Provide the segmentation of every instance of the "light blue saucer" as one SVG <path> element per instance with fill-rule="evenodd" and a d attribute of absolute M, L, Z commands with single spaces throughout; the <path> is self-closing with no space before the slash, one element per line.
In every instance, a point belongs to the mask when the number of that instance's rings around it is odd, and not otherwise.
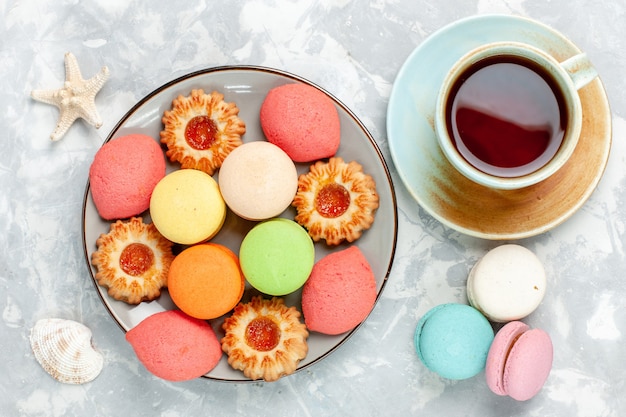
<path fill-rule="evenodd" d="M 401 68 L 394 83 L 387 112 L 387 131 L 391 155 L 402 181 L 419 205 L 440 222 L 462 233 L 481 238 L 499 240 L 525 238 L 545 232 L 563 222 L 584 204 L 599 182 L 607 162 L 611 143 L 611 115 L 605 91 L 599 78 L 579 91 L 584 113 L 583 128 L 576 151 L 566 165 L 556 174 L 539 184 L 516 191 L 497 191 L 473 183 L 454 170 L 439 148 L 433 126 L 433 116 L 439 87 L 450 67 L 463 55 L 481 44 L 507 40 L 527 43 L 547 51 L 560 61 L 581 52 L 573 43 L 550 27 L 527 18 L 505 15 L 485 15 L 463 19 L 444 27 L 429 37 L 413 51 Z"/>

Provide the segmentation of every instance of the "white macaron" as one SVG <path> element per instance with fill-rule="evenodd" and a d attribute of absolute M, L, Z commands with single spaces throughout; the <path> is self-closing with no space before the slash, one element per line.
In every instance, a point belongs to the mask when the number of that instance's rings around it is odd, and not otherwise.
<path fill-rule="evenodd" d="M 538 258 L 533 252 L 522 246 L 514 244 L 505 244 L 490 250 L 472 269 L 467 280 L 467 294 L 470 304 L 481 312 L 492 322 L 507 322 L 521 319 L 531 314 L 540 304 L 544 297 L 546 289 L 546 276 L 544 267 Z"/>
<path fill-rule="evenodd" d="M 252 141 L 244 144 L 234 149 L 225 159 L 219 171 L 219 185 L 221 193 L 228 207 L 236 214 L 244 219 L 256 221 L 263 220 L 278 216 L 289 207 L 296 193 L 298 184 L 298 174 L 294 163 L 284 151 L 274 144 L 264 141 Z"/>

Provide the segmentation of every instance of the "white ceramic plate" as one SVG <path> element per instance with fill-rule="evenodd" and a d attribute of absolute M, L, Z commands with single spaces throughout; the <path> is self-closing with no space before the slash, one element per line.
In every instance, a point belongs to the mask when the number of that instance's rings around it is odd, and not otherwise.
<path fill-rule="evenodd" d="M 266 94 L 271 88 L 288 83 L 306 83 L 320 89 L 332 99 L 339 113 L 341 125 L 341 144 L 337 154 L 347 161 L 355 160 L 362 164 L 364 171 L 375 179 L 381 202 L 373 225 L 356 243 L 369 260 L 376 278 L 379 298 L 389 274 L 394 256 L 397 234 L 397 210 L 392 181 L 383 157 L 373 138 L 354 114 L 344 105 L 321 88 L 295 75 L 268 68 L 245 66 L 214 68 L 186 75 L 159 88 L 143 99 L 126 114 L 108 136 L 107 140 L 131 133 L 143 133 L 158 140 L 162 127 L 161 118 L 164 111 L 170 109 L 172 100 L 179 95 L 188 95 L 192 89 L 201 88 L 208 92 L 215 90 L 222 92 L 227 102 L 235 102 L 240 110 L 239 115 L 247 125 L 243 141 L 265 140 L 260 125 L 258 113 Z M 104 305 L 114 319 L 124 331 L 131 329 L 147 316 L 156 312 L 175 308 L 166 290 L 156 301 L 133 306 L 110 298 L 105 289 L 99 286 L 94 278 L 95 271 L 90 262 L 91 255 L 96 249 L 95 242 L 99 235 L 109 231 L 110 223 L 100 218 L 95 208 L 87 182 L 83 213 L 83 235 L 84 253 L 94 283 Z M 319 361 L 349 338 L 356 329 L 341 335 L 328 336 L 312 332 L 308 340 L 309 348 L 308 355 L 299 365 L 298 370 Z M 245 234 L 255 223 L 241 219 L 229 211 L 223 228 L 212 241 L 226 245 L 236 253 Z M 248 381 L 241 372 L 234 370 L 228 365 L 225 354 L 219 364 L 205 377 L 217 380 L 232 381 Z M 334 250 L 344 249 L 346 244 L 332 250 L 323 243 L 316 243 L 316 261 Z M 300 308 L 300 291 L 284 297 L 286 304 Z M 210 321 L 219 338 L 223 335 L 221 328 L 223 318 Z M 296 210 L 289 208 L 281 216 L 293 219 Z M 296 164 L 299 173 L 307 172 L 310 164 Z M 178 164 L 168 163 L 168 172 L 179 168 Z M 250 299 L 252 290 L 247 288 L 243 301 Z M 144 213 L 144 221 L 149 221 L 149 213 Z"/>
<path fill-rule="evenodd" d="M 527 43 L 546 51 L 561 61 L 581 51 L 567 39 L 550 27 L 526 18 L 504 15 L 488 15 L 468 18 L 453 23 L 437 31 L 415 49 L 400 69 L 393 86 L 387 113 L 387 130 L 391 155 L 402 181 L 419 205 L 440 222 L 456 230 L 475 237 L 498 240 L 526 238 L 549 230 L 566 220 L 583 205 L 597 185 L 605 169 L 611 145 L 611 115 L 606 94 L 599 77 L 579 91 L 584 115 L 581 137 L 573 156 L 559 172 L 541 183 L 516 191 L 499 191 L 480 186 L 466 179 L 453 168 L 439 148 L 433 126 L 435 105 L 439 87 L 448 71 L 461 56 L 482 44 L 507 40 Z"/>

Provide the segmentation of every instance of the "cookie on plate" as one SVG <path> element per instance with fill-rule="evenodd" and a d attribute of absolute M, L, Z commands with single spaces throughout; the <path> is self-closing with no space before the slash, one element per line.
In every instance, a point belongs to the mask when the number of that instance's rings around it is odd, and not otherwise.
<path fill-rule="evenodd" d="M 151 301 L 160 296 L 161 289 L 167 286 L 167 278 L 170 265 L 174 257 L 172 250 L 172 242 L 164 238 L 152 223 L 145 224 L 141 218 L 133 217 L 127 223 L 119 220 L 111 224 L 109 233 L 100 235 L 96 242 L 97 250 L 92 254 L 91 261 L 96 270 L 95 278 L 97 282 L 108 290 L 108 294 L 115 299 L 131 304 L 138 304 L 143 301 Z"/>
<path fill-rule="evenodd" d="M 238 117 L 239 109 L 234 103 L 225 103 L 223 94 L 216 91 L 207 94 L 201 89 L 193 89 L 188 97 L 180 95 L 172 101 L 172 109 L 164 112 L 162 119 L 164 130 L 160 132 L 161 142 L 167 146 L 166 156 L 173 162 L 177 161 L 181 164 L 181 168 L 188 168 L 200 170 L 212 175 L 221 165 L 226 156 L 235 148 L 242 144 L 241 136 L 246 132 L 245 123 Z"/>
<path fill-rule="evenodd" d="M 309 334 L 305 326 L 300 320 L 301 313 L 294 307 L 287 307 L 282 298 L 265 299 L 260 296 L 256 296 L 248 303 L 240 303 L 235 309 L 232 315 L 224 320 L 222 327 L 226 334 L 221 341 L 222 349 L 228 356 L 228 363 L 235 369 L 243 371 L 244 375 L 252 380 L 263 379 L 267 381 L 276 381 L 281 377 L 294 373 L 298 364 L 306 355 L 308 351 L 308 346 L 306 340 Z"/>
<path fill-rule="evenodd" d="M 354 161 L 347 163 L 340 157 L 332 157 L 327 162 L 319 161 L 311 166 L 308 173 L 300 175 L 298 182 L 298 190 L 292 204 L 298 210 L 294 220 L 305 227 L 314 241 L 325 240 L 328 245 L 337 245 L 345 241 L 352 242 L 359 238 L 365 230 L 370 228 L 374 220 L 374 214 L 379 205 L 379 197 L 376 190 L 376 184 L 373 178 L 363 172 L 361 165 Z"/>

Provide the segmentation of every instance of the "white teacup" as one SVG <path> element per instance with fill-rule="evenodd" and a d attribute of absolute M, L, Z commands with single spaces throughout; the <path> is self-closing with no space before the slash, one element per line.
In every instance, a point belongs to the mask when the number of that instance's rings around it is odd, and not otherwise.
<path fill-rule="evenodd" d="M 448 73 L 439 91 L 435 113 L 435 128 L 440 147 L 452 165 L 465 176 L 476 183 L 495 189 L 518 189 L 535 184 L 547 178 L 561 168 L 573 153 L 580 135 L 583 115 L 578 90 L 597 77 L 597 73 L 584 53 L 572 57 L 561 63 L 547 53 L 533 46 L 517 42 L 497 42 L 484 45 L 471 51 L 458 60 Z"/>

